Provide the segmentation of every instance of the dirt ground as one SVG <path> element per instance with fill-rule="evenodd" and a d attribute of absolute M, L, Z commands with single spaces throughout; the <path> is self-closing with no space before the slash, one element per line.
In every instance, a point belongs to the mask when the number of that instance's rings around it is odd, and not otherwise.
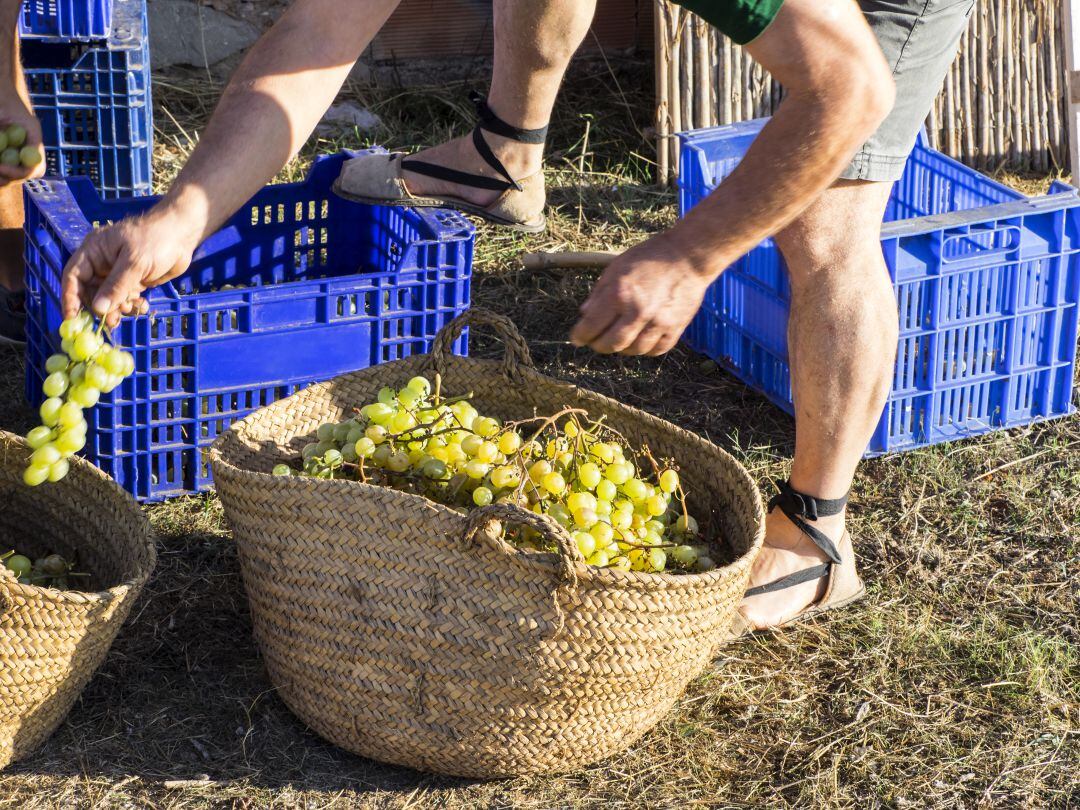
<path fill-rule="evenodd" d="M 870 597 L 833 618 L 726 649 L 660 725 L 626 753 L 578 773 L 496 782 L 472 782 L 434 777 L 348 755 L 307 731 L 274 694 L 254 645 L 233 546 L 213 495 L 178 500 L 147 509 L 160 538 L 158 570 L 107 660 L 61 728 L 37 754 L 0 774 L 0 808 L 710 807 L 887 808 L 1063 808 L 1080 806 L 1080 569 L 1080 418 L 1072 418 L 866 462 L 855 483 L 850 521 Z M 473 300 L 514 317 L 544 372 L 599 390 L 696 431 L 737 455 L 768 493 L 771 479 L 783 476 L 792 450 L 794 428 L 787 416 L 683 347 L 662 359 L 602 358 L 567 344 L 567 328 L 593 277 L 589 272 L 524 273 L 515 262 L 522 249 L 624 247 L 674 221 L 673 195 L 649 186 L 647 67 L 592 64 L 576 69 L 557 108 L 548 169 L 554 210 L 548 234 L 527 238 L 480 230 Z M 406 102 L 395 91 L 353 87 L 350 94 L 379 112 L 387 127 L 373 138 L 393 147 L 431 142 L 467 127 L 464 86 L 415 91 Z M 159 182 L 166 183 L 204 122 L 217 91 L 178 74 L 156 85 Z M 24 430 L 31 418 L 21 406 L 21 355 L 0 348 L 5 394 L 0 426 Z M 296 176 L 311 153 L 359 143 L 348 134 L 338 141 L 313 143 L 284 176 Z M 1045 186 L 1045 178 L 1010 177 L 1030 192 Z M 492 354 L 498 348 L 478 337 L 473 353 Z"/>

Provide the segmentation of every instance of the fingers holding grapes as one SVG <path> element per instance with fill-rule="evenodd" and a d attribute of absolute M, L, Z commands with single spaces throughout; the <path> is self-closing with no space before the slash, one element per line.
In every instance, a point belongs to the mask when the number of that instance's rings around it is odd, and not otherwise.
<path fill-rule="evenodd" d="M 21 116 L 22 120 L 7 124 L 4 119 L 4 114 L 0 110 L 0 186 L 9 182 L 21 182 L 42 176 L 45 170 L 44 155 L 40 127 L 34 116 Z"/>

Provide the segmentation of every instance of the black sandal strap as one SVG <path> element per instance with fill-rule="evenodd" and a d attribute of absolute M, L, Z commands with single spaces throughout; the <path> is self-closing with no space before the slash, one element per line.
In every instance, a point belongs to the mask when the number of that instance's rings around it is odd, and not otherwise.
<path fill-rule="evenodd" d="M 749 597 L 777 591 L 813 580 L 821 579 L 830 573 L 832 565 L 831 561 L 820 565 L 799 571 L 777 579 L 767 584 L 748 589 L 743 596 Z"/>
<path fill-rule="evenodd" d="M 842 512 L 847 503 L 848 495 L 838 499 L 820 499 L 795 491 L 787 481 L 777 481 L 778 493 L 770 500 L 769 511 L 778 507 L 798 529 L 808 536 L 832 563 L 839 564 L 842 559 L 835 544 L 827 535 L 807 523 L 803 518 L 816 522 L 818 517 L 838 515 Z"/>
<path fill-rule="evenodd" d="M 548 126 L 536 129 L 524 129 L 515 127 L 507 123 L 494 114 L 483 95 L 475 91 L 471 91 L 469 97 L 476 107 L 479 123 L 479 127 L 498 135 L 526 144 L 541 144 L 545 142 L 548 132 Z"/>
<path fill-rule="evenodd" d="M 473 144 L 481 158 L 494 170 L 505 179 L 492 178 L 418 160 L 406 159 L 402 161 L 402 168 L 420 174 L 453 183 L 481 189 L 504 192 L 511 189 L 522 191 L 522 186 L 511 175 L 502 162 L 494 153 L 482 135 L 483 129 L 516 141 L 531 144 L 543 144 L 546 139 L 548 127 L 530 130 L 513 127 L 495 115 L 488 105 L 485 98 L 475 91 L 471 91 L 469 98 L 476 106 L 479 121 L 472 133 Z"/>
<path fill-rule="evenodd" d="M 775 481 L 779 492 L 769 501 L 769 512 L 778 507 L 797 528 L 810 538 L 828 558 L 827 562 L 785 576 L 763 585 L 748 589 L 744 595 L 748 597 L 777 591 L 810 581 L 820 579 L 830 574 L 833 565 L 841 563 L 841 556 L 834 542 L 829 537 L 806 521 L 815 521 L 820 517 L 840 514 L 847 504 L 848 494 L 838 499 L 828 499 L 816 498 L 794 490 L 788 481 Z"/>

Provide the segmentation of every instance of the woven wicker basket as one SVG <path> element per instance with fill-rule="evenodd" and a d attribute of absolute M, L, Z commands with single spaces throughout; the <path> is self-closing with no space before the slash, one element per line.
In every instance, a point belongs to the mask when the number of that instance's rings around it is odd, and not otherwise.
<path fill-rule="evenodd" d="M 255 632 L 272 681 L 286 704 L 316 732 L 353 753 L 428 771 L 483 778 L 578 768 L 629 746 L 661 718 L 705 664 L 728 627 L 763 536 L 763 511 L 759 493 L 747 473 L 731 456 L 695 435 L 604 397 L 552 379 L 533 371 L 527 348 L 508 319 L 472 309 L 442 330 L 430 356 L 416 356 L 339 377 L 258 411 L 222 434 L 211 454 L 216 487 L 236 539 Z M 567 533 L 546 517 L 501 504 L 474 510 L 469 517 L 421 497 L 352 481 L 269 476 L 274 464 L 294 459 L 316 427 L 374 399 L 379 389 L 437 369 L 448 396 L 473 391 L 478 410 L 504 419 L 523 418 L 575 405 L 606 419 L 636 445 L 646 441 L 655 453 L 679 460 L 691 497 L 691 511 L 723 538 L 715 553 L 730 563 L 702 575 L 645 574 L 587 567 Z M 467 324 L 495 326 L 508 348 L 503 362 L 456 357 L 448 349 Z M 518 552 L 501 540 L 494 519 L 527 522 L 559 543 L 559 555 Z"/>
<path fill-rule="evenodd" d="M 83 591 L 65 591 L 18 584 L 5 567 L 0 569 L 0 769 L 31 752 L 55 731 L 106 654 L 156 561 L 150 526 L 136 503 L 100 471 L 81 459 L 73 459 L 70 472 L 62 482 L 29 488 L 20 479 L 30 450 L 21 438 L 0 430 L 0 551 L 15 548 L 33 558 L 54 551 L 77 561 L 78 570 L 90 574 Z"/>

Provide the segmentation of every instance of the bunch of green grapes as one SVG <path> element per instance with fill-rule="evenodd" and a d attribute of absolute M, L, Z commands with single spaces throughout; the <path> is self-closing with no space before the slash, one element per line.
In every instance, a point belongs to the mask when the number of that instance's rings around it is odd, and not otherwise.
<path fill-rule="evenodd" d="M 25 438 L 33 451 L 22 478 L 27 485 L 36 486 L 46 481 L 58 482 L 68 474 L 69 458 L 85 446 L 87 426 L 82 410 L 95 406 L 102 393 L 109 393 L 134 371 L 135 363 L 132 354 L 110 346 L 106 341 L 101 328 L 95 329 L 92 316 L 83 310 L 78 315 L 62 322 L 59 328 L 62 352 L 50 356 L 45 363 L 47 376 L 43 384 L 45 399 L 40 408 L 41 425 L 31 430 Z"/>
<path fill-rule="evenodd" d="M 0 561 L 17 579 L 22 584 L 42 586 L 65 590 L 69 589 L 69 578 L 88 576 L 73 571 L 74 565 L 58 554 L 51 554 L 33 561 L 28 557 L 12 550 L 0 555 Z"/>
<path fill-rule="evenodd" d="M 571 533 L 583 557 L 590 565 L 640 571 L 707 571 L 717 567 L 704 546 L 698 544 L 699 526 L 687 510 L 679 474 L 673 465 L 658 463 L 644 447 L 645 469 L 622 437 L 600 421 L 589 421 L 586 412 L 570 409 L 559 414 L 506 424 L 478 412 L 467 396 L 444 400 L 425 377 L 414 377 L 403 389 L 382 388 L 376 401 L 363 406 L 350 419 L 320 425 L 314 441 L 304 447 L 299 471 L 283 463 L 274 468 L 275 475 L 302 475 L 325 478 L 346 477 L 419 494 L 462 510 L 497 502 L 514 504 L 551 517 Z M 546 551 L 542 537 L 530 527 L 514 527 L 506 531 L 506 540 L 519 547 Z"/>
<path fill-rule="evenodd" d="M 14 124 L 4 129 L 0 129 L 0 163 L 11 166 L 22 166 L 26 168 L 32 168 L 40 164 L 43 158 L 40 149 L 33 145 L 26 144 L 27 131 L 20 125 Z"/>

